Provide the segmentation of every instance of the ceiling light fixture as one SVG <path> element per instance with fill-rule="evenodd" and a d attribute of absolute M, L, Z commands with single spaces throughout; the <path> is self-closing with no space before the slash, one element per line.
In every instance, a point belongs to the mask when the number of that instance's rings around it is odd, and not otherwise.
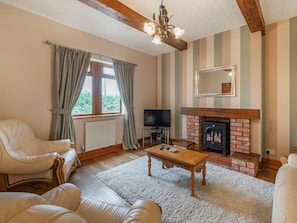
<path fill-rule="evenodd" d="M 169 19 L 167 11 L 164 5 L 163 4 L 163 0 L 162 0 L 160 5 L 159 8 L 159 14 L 158 18 L 159 22 L 156 22 L 155 13 L 153 15 L 153 22 L 145 23 L 144 26 L 144 31 L 149 35 L 153 37 L 153 38 L 152 42 L 158 45 L 161 45 L 161 39 L 164 38 L 169 38 L 169 30 L 173 30 L 176 39 L 178 39 L 184 34 L 184 30 L 180 28 L 173 25 L 168 24 L 173 14 Z"/>

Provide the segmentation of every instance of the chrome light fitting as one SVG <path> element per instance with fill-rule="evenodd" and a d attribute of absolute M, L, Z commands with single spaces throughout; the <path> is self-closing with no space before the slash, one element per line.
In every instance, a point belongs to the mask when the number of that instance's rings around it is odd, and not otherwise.
<path fill-rule="evenodd" d="M 168 14 L 166 9 L 164 5 L 163 4 L 163 0 L 162 0 L 160 5 L 159 7 L 159 11 L 158 22 L 156 22 L 155 13 L 153 15 L 153 22 L 145 23 L 144 26 L 144 31 L 149 35 L 153 37 L 153 38 L 152 42 L 158 45 L 161 45 L 161 39 L 164 38 L 169 38 L 169 30 L 173 30 L 176 39 L 178 39 L 184 34 L 184 30 L 180 28 L 173 25 L 170 25 L 169 22 L 172 16 L 168 17 Z"/>

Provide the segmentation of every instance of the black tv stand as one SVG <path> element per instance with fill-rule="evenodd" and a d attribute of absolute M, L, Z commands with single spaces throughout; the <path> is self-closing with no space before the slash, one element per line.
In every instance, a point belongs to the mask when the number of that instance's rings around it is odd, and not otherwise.
<path fill-rule="evenodd" d="M 168 127 L 157 127 L 159 126 L 153 127 L 148 127 L 144 126 L 142 130 L 142 143 L 144 148 L 145 134 L 147 132 L 149 132 L 150 136 L 150 141 L 152 146 L 152 141 L 153 137 L 162 137 L 163 133 L 164 135 L 164 139 L 166 144 L 169 144 L 170 128 Z"/>
<path fill-rule="evenodd" d="M 151 127 L 151 130 L 162 130 L 162 127 L 161 127 L 155 126 L 157 127 Z"/>

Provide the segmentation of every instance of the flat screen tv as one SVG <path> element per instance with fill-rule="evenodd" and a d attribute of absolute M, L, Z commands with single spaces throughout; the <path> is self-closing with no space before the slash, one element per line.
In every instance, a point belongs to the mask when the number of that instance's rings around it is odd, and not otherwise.
<path fill-rule="evenodd" d="M 144 109 L 144 126 L 149 127 L 170 127 L 171 113 L 169 109 Z"/>

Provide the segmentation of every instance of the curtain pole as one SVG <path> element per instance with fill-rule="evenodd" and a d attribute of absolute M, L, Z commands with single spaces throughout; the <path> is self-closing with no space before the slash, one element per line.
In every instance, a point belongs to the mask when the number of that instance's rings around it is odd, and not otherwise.
<path fill-rule="evenodd" d="M 43 42 L 45 43 L 43 44 L 51 45 L 53 45 L 65 47 L 67 46 L 64 46 L 57 44 L 50 42 L 52 41 L 47 40 Z M 104 57 L 110 59 L 114 59 L 119 60 L 119 59 L 106 56 L 101 54 L 90 52 L 91 54 L 96 55 L 102 57 Z M 131 64 L 135 66 L 139 66 L 136 64 L 128 62 Z M 66 48 L 70 48 L 72 47 L 68 47 Z M 127 61 L 122 61 L 125 62 Z M 78 50 L 80 50 L 79 48 Z"/>

